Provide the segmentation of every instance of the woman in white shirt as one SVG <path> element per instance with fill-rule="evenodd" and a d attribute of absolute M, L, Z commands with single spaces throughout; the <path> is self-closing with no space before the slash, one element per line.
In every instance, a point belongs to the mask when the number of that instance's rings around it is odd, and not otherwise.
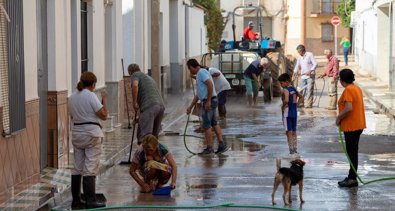
<path fill-rule="evenodd" d="M 81 76 L 77 88 L 78 90 L 70 96 L 68 102 L 69 110 L 73 124 L 72 131 L 72 142 L 74 150 L 74 167 L 72 170 L 71 186 L 73 200 L 72 205 L 73 209 L 105 207 L 105 204 L 96 202 L 95 184 L 96 176 L 98 172 L 100 160 L 102 139 L 104 135 L 101 129 L 100 120 L 106 120 L 107 118 L 108 112 L 106 108 L 107 94 L 104 90 L 101 94 L 102 102 L 100 102 L 94 91 L 96 86 L 97 78 L 92 72 L 84 72 Z M 86 202 L 84 203 L 81 199 L 81 180 L 83 177 L 83 188 Z"/>

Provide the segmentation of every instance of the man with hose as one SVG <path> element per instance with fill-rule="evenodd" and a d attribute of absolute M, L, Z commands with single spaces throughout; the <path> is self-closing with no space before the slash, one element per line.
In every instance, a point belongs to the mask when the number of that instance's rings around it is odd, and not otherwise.
<path fill-rule="evenodd" d="M 202 104 L 202 109 L 201 113 L 203 125 L 207 146 L 199 155 L 206 155 L 214 153 L 213 146 L 213 141 L 212 132 L 211 128 L 213 127 L 216 132 L 218 141 L 219 141 L 218 148 L 215 153 L 221 153 L 229 150 L 225 141 L 223 141 L 221 129 L 217 121 L 217 117 L 216 110 L 218 105 L 217 94 L 214 88 L 213 80 L 209 72 L 205 69 L 200 66 L 196 59 L 191 59 L 187 61 L 187 66 L 191 74 L 192 75 L 196 75 L 197 91 L 197 95 L 195 95 L 193 101 L 187 109 L 187 114 L 190 114 L 193 108 L 199 100 Z"/>
<path fill-rule="evenodd" d="M 138 123 L 137 135 L 138 143 L 139 145 L 141 142 L 143 137 L 148 134 L 153 134 L 157 139 L 161 128 L 161 124 L 164 114 L 165 109 L 163 100 L 159 90 L 154 80 L 149 76 L 140 71 L 139 65 L 135 64 L 129 64 L 128 69 L 129 75 L 131 75 L 133 108 L 136 112 L 140 111 L 139 117 L 135 118 Z"/>
<path fill-rule="evenodd" d="M 328 61 L 326 68 L 326 71 L 321 75 L 317 77 L 319 78 L 323 78 L 326 76 L 332 79 L 329 79 L 330 81 L 328 92 L 330 99 L 329 107 L 326 109 L 331 110 L 336 110 L 337 106 L 336 104 L 337 102 L 337 87 L 339 71 L 339 60 L 333 55 L 332 50 L 328 49 L 327 49 L 323 51 Z"/>
<path fill-rule="evenodd" d="M 304 45 L 298 45 L 296 49 L 298 53 L 301 57 L 298 58 L 294 70 L 294 79 L 299 76 L 298 75 L 299 70 L 300 71 L 301 79 L 301 83 L 300 87 L 307 87 L 302 91 L 301 91 L 304 96 L 304 99 L 307 100 L 305 106 L 304 103 L 298 106 L 301 106 L 299 107 L 312 108 L 313 104 L 314 85 L 315 81 L 315 70 L 317 66 L 317 62 L 315 61 L 314 56 L 311 52 L 307 52 Z"/>
<path fill-rule="evenodd" d="M 339 181 L 338 183 L 340 187 L 353 187 L 358 186 L 357 178 L 358 160 L 358 148 L 360 136 L 366 127 L 365 111 L 364 108 L 363 96 L 361 88 L 354 84 L 355 79 L 353 71 L 349 69 L 342 69 L 339 74 L 340 78 L 340 83 L 345 89 L 342 94 L 338 102 L 339 110 L 339 114 L 336 119 L 336 125 L 340 126 L 341 131 L 343 131 L 345 139 L 347 153 L 351 162 L 348 176 L 343 181 Z M 351 165 L 353 165 L 356 171 L 354 171 Z"/>

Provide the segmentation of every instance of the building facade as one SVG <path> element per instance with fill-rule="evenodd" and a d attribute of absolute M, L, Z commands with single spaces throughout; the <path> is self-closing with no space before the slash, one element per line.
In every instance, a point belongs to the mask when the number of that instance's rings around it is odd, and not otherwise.
<path fill-rule="evenodd" d="M 159 53 L 161 74 L 161 89 L 165 98 L 167 92 L 177 93 L 186 90 L 188 78 L 186 73 L 188 72 L 185 68 L 186 59 L 200 56 L 208 51 L 206 28 L 204 24 L 204 16 L 205 10 L 200 6 L 192 3 L 192 1 L 178 0 L 160 0 L 159 31 L 160 36 L 158 52 L 155 52 L 152 40 L 151 19 L 151 5 L 150 1 L 133 0 L 123 0 L 123 33 L 125 69 L 130 63 L 136 63 L 140 65 L 142 71 L 151 74 L 151 57 L 152 53 Z"/>
<path fill-rule="evenodd" d="M 286 26 L 285 35 L 286 39 L 285 52 L 291 54 L 296 54 L 296 46 L 300 44 L 304 44 L 307 50 L 316 55 L 322 55 L 325 48 L 326 49 L 331 49 L 335 52 L 335 44 L 338 47 L 337 54 L 343 54 L 339 44 L 343 36 L 350 38 L 350 29 L 346 28 L 341 25 L 337 26 L 337 37 L 335 33 L 335 28 L 331 23 L 331 18 L 336 15 L 336 8 L 340 1 L 341 0 L 313 0 L 315 1 L 302 0 L 288 1 L 285 2 L 287 5 L 285 19 L 286 19 L 285 28 Z"/>
<path fill-rule="evenodd" d="M 110 116 L 104 125 L 111 125 L 105 132 L 112 132 L 112 125 L 118 125 L 126 120 L 124 76 L 128 76 L 126 68 L 132 62 L 138 63 L 144 72 L 161 76 L 160 81 L 162 93 L 171 89 L 185 91 L 187 78 L 184 66 L 185 60 L 190 57 L 198 57 L 207 52 L 206 31 L 204 24 L 204 9 L 182 0 L 130 1 L 106 0 L 0 0 L 0 128 L 2 132 L 0 139 L 0 203 L 27 187 L 31 182 L 38 181 L 42 169 L 47 167 L 62 168 L 69 167 L 72 160 L 71 153 L 71 122 L 69 118 L 67 104 L 68 97 L 74 92 L 80 76 L 84 71 L 91 71 L 97 76 L 96 93 L 100 96 L 100 91 L 105 90 L 109 93 L 108 108 Z M 156 28 L 151 35 L 154 23 Z M 123 59 L 125 69 L 121 68 Z M 174 21 L 179 24 L 169 24 Z M 160 67 L 158 72 L 154 67 Z"/>
<path fill-rule="evenodd" d="M 352 19 L 351 24 L 355 31 L 354 36 L 354 50 L 357 62 L 363 71 L 377 78 L 378 80 L 387 84 L 391 90 L 395 90 L 395 41 L 394 28 L 395 20 L 394 16 L 395 4 L 395 0 L 380 0 L 376 1 L 370 0 L 366 1 L 362 0 L 356 0 L 356 9 L 351 18 Z"/>
<path fill-rule="evenodd" d="M 263 37 L 269 37 L 273 39 L 278 40 L 284 43 L 285 40 L 284 33 L 285 28 L 284 27 L 285 22 L 284 18 L 285 12 L 284 14 L 286 3 L 285 5 L 285 0 L 277 1 L 279 0 L 271 0 L 267 1 L 261 0 L 243 0 L 231 1 L 221 0 L 220 4 L 226 24 L 222 35 L 222 39 L 229 41 L 234 39 L 232 25 L 234 16 L 235 30 L 236 40 L 241 40 L 239 38 L 243 36 L 243 32 L 249 21 L 255 22 L 254 31 L 259 32 L 257 14 L 258 13 L 249 9 L 238 9 L 235 11 L 235 8 L 240 6 L 247 5 L 245 6 L 251 5 L 260 8 L 261 12 L 261 20 Z M 234 11 L 236 15 L 232 15 Z"/>

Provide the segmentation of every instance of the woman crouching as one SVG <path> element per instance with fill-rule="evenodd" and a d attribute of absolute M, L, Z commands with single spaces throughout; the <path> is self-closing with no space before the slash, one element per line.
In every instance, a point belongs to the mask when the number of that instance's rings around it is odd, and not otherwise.
<path fill-rule="evenodd" d="M 160 144 L 155 136 L 150 134 L 143 137 L 142 143 L 136 151 L 133 157 L 132 162 L 130 169 L 130 174 L 133 178 L 141 187 L 141 192 L 146 193 L 154 191 L 157 188 L 159 188 L 166 184 L 171 177 L 171 181 L 170 185 L 173 190 L 176 184 L 177 172 L 177 167 L 172 155 L 164 145 Z M 137 170 L 140 175 L 137 174 Z"/>

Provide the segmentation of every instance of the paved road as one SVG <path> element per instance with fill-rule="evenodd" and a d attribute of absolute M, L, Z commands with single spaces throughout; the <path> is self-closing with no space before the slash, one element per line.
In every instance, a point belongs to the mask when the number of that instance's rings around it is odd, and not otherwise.
<path fill-rule="evenodd" d="M 275 169 L 275 158 L 282 158 L 282 165 L 287 167 L 289 159 L 285 158 L 288 152 L 287 140 L 282 127 L 279 98 L 269 105 L 261 102 L 254 108 L 246 107 L 243 97 L 232 95 L 228 104 L 228 119 L 221 124 L 225 138 L 231 146 L 231 150 L 222 155 L 216 155 L 203 157 L 193 156 L 184 149 L 182 136 L 168 135 L 160 137 L 160 141 L 166 145 L 174 155 L 179 171 L 176 188 L 169 197 L 160 197 L 139 193 L 139 187 L 130 177 L 126 166 L 114 166 L 98 179 L 98 189 L 106 195 L 109 206 L 136 205 L 214 205 L 226 202 L 249 205 L 271 205 L 271 194 Z M 389 181 L 364 185 L 350 189 L 342 189 L 337 186 L 337 181 L 342 179 L 347 175 L 348 164 L 340 146 L 338 132 L 334 124 L 336 112 L 325 110 L 328 100 L 324 93 L 320 101 L 320 107 L 317 107 L 318 101 L 313 109 L 300 109 L 298 123 L 298 139 L 299 149 L 302 159 L 306 161 L 304 195 L 305 203 L 301 205 L 298 196 L 297 187 L 292 191 L 293 204 L 287 208 L 309 210 L 391 210 L 395 202 L 395 196 L 394 191 L 395 181 Z M 367 99 L 365 99 L 368 128 L 360 139 L 360 163 L 359 174 L 366 180 L 390 176 L 395 176 L 395 141 L 394 136 L 388 136 L 395 133 L 394 121 L 381 114 L 374 114 L 375 106 Z M 181 116 L 169 125 L 164 127 L 168 133 L 173 132 L 182 134 L 186 121 L 186 116 Z M 191 137 L 186 137 L 187 143 L 193 151 L 200 151 L 203 146 L 202 139 Z M 190 122 L 187 133 L 198 136 L 203 136 L 192 131 L 198 127 L 197 123 Z M 284 207 L 281 199 L 282 189 L 281 186 L 275 195 L 279 207 Z M 221 208 L 225 210 L 244 210 L 241 208 Z M 317 86 L 319 90 L 323 86 L 322 81 L 318 81 Z M 194 116 L 192 120 L 198 120 Z"/>

